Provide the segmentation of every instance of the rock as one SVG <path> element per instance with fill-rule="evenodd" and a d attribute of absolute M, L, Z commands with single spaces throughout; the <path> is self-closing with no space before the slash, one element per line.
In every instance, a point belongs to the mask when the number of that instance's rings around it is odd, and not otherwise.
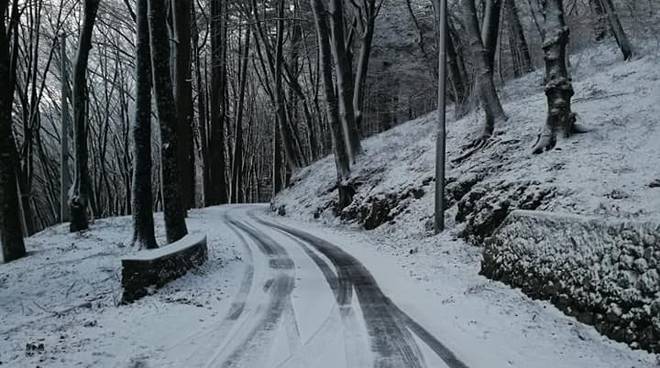
<path fill-rule="evenodd" d="M 277 208 L 277 212 L 278 216 L 286 216 L 286 207 L 285 205 L 281 205 Z"/>
<path fill-rule="evenodd" d="M 639 258 L 634 261 L 633 267 L 638 273 L 643 274 L 648 268 L 648 262 L 643 258 Z"/>
<path fill-rule="evenodd" d="M 656 179 L 650 183 L 649 186 L 651 188 L 660 188 L 660 179 Z"/>
<path fill-rule="evenodd" d="M 656 293 L 656 292 L 660 291 L 660 275 L 656 269 L 651 269 L 643 274 L 639 279 L 639 288 L 644 292 L 651 295 Z"/>

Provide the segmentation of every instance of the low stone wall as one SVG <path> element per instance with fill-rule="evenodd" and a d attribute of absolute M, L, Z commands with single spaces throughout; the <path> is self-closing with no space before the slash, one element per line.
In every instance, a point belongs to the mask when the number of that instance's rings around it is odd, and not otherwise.
<path fill-rule="evenodd" d="M 549 300 L 566 313 L 585 323 L 593 325 L 602 333 L 615 340 L 628 343 L 633 347 L 660 353 L 660 224 L 589 219 L 583 217 L 534 211 L 513 211 L 485 245 L 481 271 L 483 275 L 519 288 L 531 297 Z"/>
<path fill-rule="evenodd" d="M 130 303 L 148 294 L 150 288 L 159 288 L 171 281 L 185 274 L 189 270 L 204 263 L 208 259 L 207 240 L 205 235 L 189 235 L 178 241 L 155 250 L 145 250 L 131 256 L 122 259 L 122 283 L 123 291 L 122 302 Z"/>

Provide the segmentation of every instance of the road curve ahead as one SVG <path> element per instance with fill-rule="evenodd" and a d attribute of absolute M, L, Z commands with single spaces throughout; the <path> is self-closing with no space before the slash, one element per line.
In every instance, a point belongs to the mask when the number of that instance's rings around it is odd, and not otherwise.
<path fill-rule="evenodd" d="M 343 249 L 341 244 L 336 244 L 301 229 L 283 225 L 264 215 L 264 206 L 231 206 L 225 210 L 222 220 L 242 241 L 250 257 L 241 285 L 225 318 L 205 336 L 198 336 L 197 351 L 185 359 L 190 366 L 264 368 L 272 367 L 337 368 L 382 368 L 467 367 L 456 355 L 423 326 L 407 315 L 385 295 L 368 269 L 357 259 Z"/>

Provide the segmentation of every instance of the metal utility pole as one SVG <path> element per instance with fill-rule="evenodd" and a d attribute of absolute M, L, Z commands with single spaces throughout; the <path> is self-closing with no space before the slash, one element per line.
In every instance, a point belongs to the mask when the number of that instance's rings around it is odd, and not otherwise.
<path fill-rule="evenodd" d="M 444 218 L 444 213 L 445 201 L 444 197 L 445 187 L 446 136 L 446 52 L 447 30 L 447 4 L 446 0 L 435 0 L 437 19 L 438 17 L 438 27 L 439 43 L 438 47 L 439 53 L 438 84 L 438 104 L 436 148 L 435 195 L 435 203 L 434 226 L 435 234 L 441 233 L 445 229 Z"/>
<path fill-rule="evenodd" d="M 61 82 L 61 158 L 60 175 L 61 179 L 60 198 L 60 217 L 61 222 L 65 222 L 69 221 L 68 191 L 71 184 L 71 180 L 68 169 L 69 165 L 69 150 L 68 145 L 70 126 L 69 103 L 68 66 L 66 51 L 66 34 L 62 33 L 60 37 Z"/>

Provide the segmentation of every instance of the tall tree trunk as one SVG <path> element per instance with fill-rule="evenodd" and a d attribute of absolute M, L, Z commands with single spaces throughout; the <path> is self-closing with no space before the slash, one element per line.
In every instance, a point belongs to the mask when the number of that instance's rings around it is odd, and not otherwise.
<path fill-rule="evenodd" d="M 337 207 L 340 210 L 348 206 L 352 201 L 354 191 L 347 182 L 350 176 L 350 158 L 348 152 L 347 141 L 344 137 L 345 133 L 340 120 L 339 102 L 335 93 L 332 72 L 332 53 L 328 29 L 326 11 L 321 0 L 310 0 L 315 20 L 316 27 L 319 46 L 319 53 L 321 73 L 326 101 L 326 111 L 329 122 L 337 173 L 337 180 L 339 196 Z"/>
<path fill-rule="evenodd" d="M 487 54 L 488 67 L 492 70 L 494 70 L 495 53 L 497 48 L 500 25 L 500 17 L 502 4 L 502 0 L 486 0 L 485 7 L 484 18 L 481 33 L 482 41 Z"/>
<path fill-rule="evenodd" d="M 555 147 L 557 138 L 557 132 L 561 130 L 567 138 L 575 129 L 575 115 L 571 110 L 571 99 L 574 93 L 566 62 L 566 47 L 569 41 L 569 30 L 564 20 L 563 0 L 542 0 L 544 19 L 543 34 L 544 56 L 546 67 L 545 79 L 546 83 L 545 89 L 548 107 L 548 114 L 545 125 L 532 152 L 538 154 Z"/>
<path fill-rule="evenodd" d="M 210 176 L 207 201 L 206 205 L 215 205 L 228 203 L 227 186 L 225 174 L 226 169 L 225 148 L 225 116 L 224 112 L 225 82 L 225 55 L 224 48 L 226 44 L 225 40 L 223 6 L 223 0 L 210 0 L 211 16 L 211 75 L 210 108 L 211 116 L 209 138 L 209 166 Z"/>
<path fill-rule="evenodd" d="M 466 103 L 469 96 L 469 91 L 467 77 L 465 74 L 465 67 L 462 60 L 459 56 L 457 51 L 449 22 L 448 23 L 448 32 L 446 36 L 446 44 L 447 48 L 446 53 L 448 74 L 451 84 L 453 97 L 455 105 L 455 117 L 457 119 L 463 116 L 467 113 L 467 108 Z"/>
<path fill-rule="evenodd" d="M 276 40 L 274 80 L 275 84 L 274 90 L 276 110 L 279 129 L 282 136 L 282 143 L 290 172 L 295 172 L 302 167 L 302 161 L 300 156 L 300 152 L 296 147 L 295 140 L 290 123 L 286 116 L 285 95 L 282 84 L 284 63 L 283 47 L 284 41 L 284 10 L 285 0 L 279 0 L 277 13 L 278 15 Z"/>
<path fill-rule="evenodd" d="M 358 55 L 357 70 L 355 78 L 355 90 L 353 96 L 353 104 L 355 111 L 355 124 L 359 132 L 362 130 L 363 111 L 364 99 L 364 92 L 366 85 L 366 81 L 368 73 L 369 63 L 372 48 L 373 38 L 375 31 L 375 22 L 382 2 L 376 5 L 376 0 L 369 0 L 364 2 L 363 9 L 365 13 L 366 21 L 365 28 L 361 38 L 360 50 Z"/>
<path fill-rule="evenodd" d="M 135 117 L 131 131 L 133 140 L 133 161 L 132 190 L 133 244 L 142 249 L 153 249 L 158 247 L 155 237 L 153 214 L 152 182 L 151 178 L 152 170 L 151 135 L 151 60 L 148 15 L 149 15 L 148 0 L 137 0 L 137 13 L 136 17 L 137 25 L 136 50 L 136 98 Z"/>
<path fill-rule="evenodd" d="M 611 28 L 616 40 L 619 47 L 626 61 L 631 59 L 633 55 L 633 49 L 631 44 L 622 26 L 619 18 L 618 13 L 612 1 L 613 0 L 599 0 L 603 8 L 607 14 Z"/>
<path fill-rule="evenodd" d="M 239 95 L 236 122 L 234 148 L 232 158 L 233 158 L 232 169 L 232 184 L 231 189 L 232 199 L 232 203 L 238 203 L 242 200 L 240 193 L 242 185 L 243 173 L 243 123 L 245 94 L 247 78 L 247 68 L 249 59 L 250 39 L 250 31 L 246 27 L 244 47 L 241 56 L 241 64 L 239 78 L 240 78 Z"/>
<path fill-rule="evenodd" d="M 9 262 L 25 256 L 26 252 L 23 240 L 23 234 L 19 217 L 19 198 L 17 184 L 18 153 L 17 152 L 12 129 L 13 86 L 7 86 L 0 89 L 0 239 L 1 255 L 0 262 Z M 10 44 L 4 16 L 0 20 L 0 80 L 13 84 L 15 71 L 11 68 Z M 8 6 L 8 0 L 0 0 L 0 14 L 5 14 Z"/>
<path fill-rule="evenodd" d="M 66 34 L 63 33 L 60 37 L 61 80 L 61 144 L 60 167 L 60 221 L 65 222 L 69 221 L 68 192 L 71 184 L 71 180 L 69 172 L 69 136 L 70 130 L 69 99 L 69 93 L 68 60 L 66 50 Z"/>
<path fill-rule="evenodd" d="M 504 8 L 507 22 L 509 26 L 509 33 L 510 47 L 512 51 L 514 70 L 514 76 L 519 77 L 532 71 L 533 67 L 528 45 L 520 19 L 517 7 L 515 0 L 504 0 Z"/>
<path fill-rule="evenodd" d="M 193 116 L 192 83 L 191 34 L 192 0 L 174 0 L 174 6 L 173 19 L 176 42 L 175 57 L 176 61 L 175 70 L 175 99 L 177 107 L 178 120 L 177 133 L 179 139 L 178 154 L 178 162 L 181 173 L 181 196 L 184 209 L 195 208 L 195 160 L 193 138 Z"/>
<path fill-rule="evenodd" d="M 100 0 L 84 0 L 83 19 L 73 76 L 73 91 L 75 162 L 75 177 L 69 198 L 70 214 L 71 218 L 70 227 L 71 233 L 89 228 L 87 210 L 89 199 L 89 189 L 91 185 L 89 176 L 87 139 L 88 135 L 88 94 L 86 77 L 89 54 L 92 46 L 91 42 L 94 24 Z"/>
<path fill-rule="evenodd" d="M 349 155 L 351 161 L 355 161 L 357 157 L 362 151 L 358 128 L 356 124 L 354 107 L 353 104 L 354 84 L 351 61 L 345 43 L 346 42 L 343 5 L 343 0 L 329 0 L 330 26 L 332 37 L 332 50 L 335 62 L 336 77 L 341 119 Z"/>
<path fill-rule="evenodd" d="M 272 166 L 272 195 L 273 199 L 283 188 L 282 171 L 282 156 L 281 147 L 282 147 L 280 130 L 277 118 L 274 123 L 272 133 L 273 137 Z"/>
<path fill-rule="evenodd" d="M 467 37 L 469 41 L 475 65 L 475 78 L 477 81 L 477 87 L 481 103 L 486 113 L 486 120 L 483 135 L 484 140 L 492 135 L 496 121 L 502 121 L 507 119 L 498 96 L 493 79 L 493 70 L 489 66 L 488 53 L 481 39 L 474 0 L 461 0 L 461 4 L 463 11 L 463 19 Z"/>
<path fill-rule="evenodd" d="M 203 204 L 206 205 L 207 192 L 209 188 L 209 163 L 208 146 L 209 148 L 207 125 L 207 93 L 205 79 L 202 75 L 202 70 L 207 69 L 201 64 L 202 54 L 199 43 L 199 30 L 197 22 L 197 17 L 193 5 L 192 32 L 192 41 L 194 58 L 195 76 L 197 92 L 198 122 L 198 126 L 200 145 L 200 152 L 199 156 L 201 161 L 202 175 L 202 191 L 201 195 Z"/>
<path fill-rule="evenodd" d="M 173 93 L 170 69 L 170 44 L 168 39 L 167 22 L 167 6 L 163 0 L 149 0 L 149 27 L 154 91 L 160 128 L 161 144 L 161 181 L 163 196 L 166 233 L 167 242 L 172 243 L 184 237 L 188 233 L 185 221 L 185 211 L 182 205 L 179 189 L 180 172 L 178 166 L 178 159 L 177 114 Z"/>

